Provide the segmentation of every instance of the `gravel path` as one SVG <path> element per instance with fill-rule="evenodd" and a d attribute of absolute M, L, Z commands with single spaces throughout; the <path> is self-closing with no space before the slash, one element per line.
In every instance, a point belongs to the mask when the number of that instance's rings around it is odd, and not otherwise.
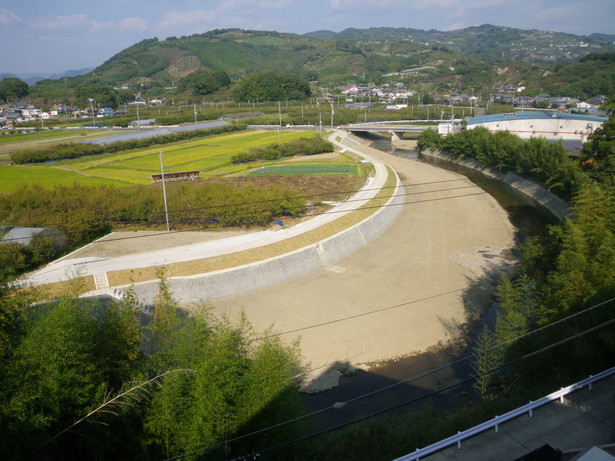
<path fill-rule="evenodd" d="M 194 231 L 169 232 L 157 231 L 139 231 L 113 232 L 98 240 L 68 255 L 65 259 L 73 259 L 90 257 L 111 258 L 160 250 L 233 237 L 259 231 L 257 229 L 249 231 Z"/>

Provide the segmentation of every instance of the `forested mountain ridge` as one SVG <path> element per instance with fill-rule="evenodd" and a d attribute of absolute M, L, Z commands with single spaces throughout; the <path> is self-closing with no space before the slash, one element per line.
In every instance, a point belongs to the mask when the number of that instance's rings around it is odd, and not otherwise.
<path fill-rule="evenodd" d="M 615 88 L 614 63 L 612 59 L 596 59 L 577 68 L 581 73 L 568 71 L 569 65 L 577 65 L 590 55 L 613 56 L 605 51 L 614 47 L 606 44 L 607 36 L 599 36 L 599 45 L 582 47 L 584 57 L 558 63 L 530 62 L 501 59 L 492 60 L 473 54 L 462 54 L 449 43 L 461 41 L 477 52 L 482 48 L 495 51 L 504 38 L 522 34 L 549 35 L 543 32 L 501 28 L 494 26 L 482 26 L 457 31 L 444 41 L 420 42 L 424 38 L 409 39 L 407 34 L 414 33 L 414 29 L 381 28 L 364 30 L 350 29 L 339 34 L 317 33 L 324 39 L 288 33 L 232 29 L 216 30 L 190 36 L 146 39 L 120 52 L 88 74 L 57 81 L 50 80 L 38 83 L 31 93 L 33 97 L 47 99 L 65 97 L 67 89 L 101 84 L 115 87 L 126 86 L 130 92 L 151 90 L 159 96 L 167 89 L 183 86 L 181 80 L 195 71 L 226 72 L 233 83 L 254 72 L 274 71 L 279 74 L 294 74 L 305 80 L 318 81 L 318 86 L 331 88 L 341 85 L 380 85 L 402 83 L 407 87 L 423 93 L 489 93 L 506 84 L 522 84 L 536 93 L 551 92 L 583 98 L 612 93 Z M 453 34 L 435 31 L 416 31 L 421 34 Z M 404 39 L 382 39 L 404 35 Z M 558 37 L 577 37 L 564 34 L 554 34 Z M 518 43 L 510 38 L 509 43 Z"/>
<path fill-rule="evenodd" d="M 427 30 L 384 27 L 361 29 L 348 28 L 338 33 L 323 30 L 307 33 L 306 36 L 320 39 L 373 40 L 405 40 L 432 46 L 445 46 L 459 53 L 476 55 L 486 59 L 499 59 L 513 61 L 542 62 L 559 62 L 579 58 L 593 52 L 615 51 L 615 35 L 603 34 L 592 34 L 588 36 L 581 36 L 567 33 L 520 29 L 484 24 L 484 25 L 449 31 Z"/>

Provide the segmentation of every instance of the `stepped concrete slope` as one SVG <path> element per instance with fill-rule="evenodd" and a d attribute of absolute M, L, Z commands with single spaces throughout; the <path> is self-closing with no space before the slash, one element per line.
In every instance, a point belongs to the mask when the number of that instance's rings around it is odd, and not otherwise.
<path fill-rule="evenodd" d="M 558 220 L 561 220 L 571 215 L 571 211 L 566 202 L 537 184 L 514 173 L 510 172 L 503 173 L 491 168 L 486 167 L 477 161 L 472 159 L 466 159 L 458 158 L 435 150 L 427 149 L 423 151 L 421 155 L 457 165 L 463 168 L 481 173 L 486 177 L 498 181 L 506 187 L 507 191 L 521 200 L 545 211 L 545 212 Z"/>

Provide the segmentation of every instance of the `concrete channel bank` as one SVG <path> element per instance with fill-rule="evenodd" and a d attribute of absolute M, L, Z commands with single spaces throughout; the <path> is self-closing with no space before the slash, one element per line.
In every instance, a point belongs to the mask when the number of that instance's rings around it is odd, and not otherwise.
<path fill-rule="evenodd" d="M 421 155 L 428 158 L 459 166 L 463 169 L 477 172 L 490 179 L 500 182 L 507 190 L 507 192 L 519 199 L 536 207 L 540 208 L 556 219 L 561 220 L 570 215 L 571 210 L 563 200 L 546 190 L 541 186 L 514 173 L 509 172 L 503 173 L 487 167 L 472 159 L 459 159 L 438 151 L 430 149 L 421 151 Z"/>
<path fill-rule="evenodd" d="M 379 175 L 395 174 L 396 186 L 387 204 L 362 221 L 336 234 L 295 251 L 247 265 L 192 276 L 170 277 L 167 281 L 176 300 L 182 303 L 193 303 L 201 301 L 211 301 L 235 296 L 255 290 L 275 285 L 310 273 L 323 268 L 331 268 L 338 261 L 357 250 L 384 233 L 396 219 L 401 211 L 403 199 L 403 187 L 400 180 L 395 173 L 381 162 L 352 148 L 353 141 L 347 140 L 345 132 L 335 132 L 329 139 L 343 151 L 349 151 L 362 157 L 364 162 L 373 163 Z M 158 290 L 158 280 L 134 284 L 134 290 L 138 300 L 147 305 L 152 305 Z M 118 298 L 129 285 L 89 292 L 87 295 L 109 294 Z"/>

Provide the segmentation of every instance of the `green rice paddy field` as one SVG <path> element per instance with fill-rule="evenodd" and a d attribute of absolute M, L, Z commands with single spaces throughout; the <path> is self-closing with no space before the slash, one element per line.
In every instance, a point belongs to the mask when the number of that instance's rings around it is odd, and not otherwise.
<path fill-rule="evenodd" d="M 278 136 L 281 143 L 304 137 L 312 136 L 313 133 L 285 131 L 280 133 L 268 131 L 242 131 L 227 134 L 123 152 L 95 155 L 29 166 L 0 165 L 0 193 L 10 193 L 22 185 L 39 183 L 46 188 L 70 184 L 125 186 L 133 184 L 151 184 L 151 175 L 160 172 L 160 163 L 159 152 L 163 153 L 165 173 L 193 170 L 199 170 L 202 177 L 253 174 L 331 174 L 360 175 L 361 171 L 351 158 L 339 155 L 320 160 L 316 157 L 306 157 L 309 161 L 299 161 L 291 165 L 281 160 L 234 165 L 230 162 L 232 156 L 250 149 L 278 142 Z"/>

